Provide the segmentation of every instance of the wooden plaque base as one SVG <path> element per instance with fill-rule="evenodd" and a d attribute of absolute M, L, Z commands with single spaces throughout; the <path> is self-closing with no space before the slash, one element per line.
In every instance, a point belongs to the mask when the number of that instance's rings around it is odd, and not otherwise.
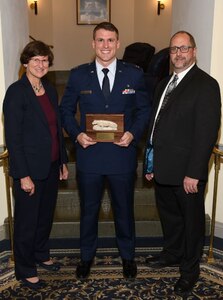
<path fill-rule="evenodd" d="M 86 131 L 87 135 L 91 137 L 94 141 L 99 142 L 114 142 L 119 141 L 122 136 L 124 132 L 124 115 L 122 114 L 86 114 Z"/>

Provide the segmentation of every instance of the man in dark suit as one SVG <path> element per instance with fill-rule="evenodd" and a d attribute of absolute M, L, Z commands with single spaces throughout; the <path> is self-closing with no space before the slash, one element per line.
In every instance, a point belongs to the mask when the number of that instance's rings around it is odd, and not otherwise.
<path fill-rule="evenodd" d="M 150 109 L 149 101 L 144 82 L 143 72 L 139 67 L 125 63 L 116 59 L 116 52 L 120 45 L 118 29 L 110 22 L 103 22 L 96 26 L 93 32 L 93 39 L 92 44 L 96 57 L 94 62 L 82 65 L 72 70 L 69 79 L 61 105 L 61 111 L 63 126 L 76 146 L 77 172 L 77 178 L 81 203 L 80 238 L 81 261 L 78 265 L 76 271 L 77 278 L 86 278 L 89 274 L 93 259 L 96 253 L 97 243 L 98 217 L 101 199 L 103 194 L 105 179 L 109 184 L 115 222 L 117 244 L 123 264 L 123 275 L 127 278 L 134 278 L 138 271 L 134 260 L 135 246 L 134 205 L 133 201 L 135 173 L 137 165 L 137 144 L 148 122 Z M 124 114 L 124 132 L 118 141 L 110 142 L 97 142 L 86 133 L 86 114 Z M 74 117 L 77 111 L 78 101 L 80 112 L 80 125 Z M 107 74 L 109 82 L 104 74 L 104 67 Z M 110 88 L 104 92 L 105 85 Z"/>
<path fill-rule="evenodd" d="M 196 45 L 193 37 L 187 32 L 181 31 L 174 34 L 170 41 L 170 58 L 174 72 L 172 76 L 162 81 L 156 89 L 154 97 L 154 104 L 149 131 L 149 140 L 146 153 L 145 170 L 147 180 L 154 178 L 156 199 L 164 236 L 164 246 L 157 263 L 152 264 L 150 259 L 146 260 L 152 267 L 164 267 L 180 263 L 180 277 L 175 286 L 175 293 L 182 296 L 189 294 L 199 277 L 199 264 L 204 242 L 205 224 L 204 194 L 208 173 L 208 162 L 217 138 L 220 123 L 221 105 L 219 85 L 212 77 L 197 67 L 196 62 Z M 153 171 L 150 166 L 148 152 L 151 142 L 153 147 Z M 172 85 L 172 91 L 169 90 Z"/>

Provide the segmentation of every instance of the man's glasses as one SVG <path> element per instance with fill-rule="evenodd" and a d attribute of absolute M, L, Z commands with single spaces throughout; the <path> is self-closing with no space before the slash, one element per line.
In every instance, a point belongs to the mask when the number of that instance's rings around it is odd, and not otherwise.
<path fill-rule="evenodd" d="M 31 58 L 31 59 L 33 63 L 33 65 L 35 65 L 36 66 L 41 64 L 42 63 L 44 67 L 50 66 L 49 65 L 49 60 L 45 59 L 41 60 L 37 58 Z"/>
<path fill-rule="evenodd" d="M 183 46 L 177 47 L 179 46 L 174 46 L 169 48 L 169 52 L 172 54 L 176 54 L 178 50 L 179 49 L 181 53 L 188 53 L 190 48 L 195 48 L 191 46 Z"/>

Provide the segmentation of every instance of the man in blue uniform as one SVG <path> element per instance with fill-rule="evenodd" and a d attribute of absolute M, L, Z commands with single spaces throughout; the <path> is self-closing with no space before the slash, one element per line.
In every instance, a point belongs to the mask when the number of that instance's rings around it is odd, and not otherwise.
<path fill-rule="evenodd" d="M 118 29 L 112 24 L 108 22 L 103 22 L 96 26 L 93 32 L 92 46 L 95 51 L 95 61 L 91 63 L 82 65 L 72 70 L 68 82 L 61 104 L 61 110 L 63 126 L 76 146 L 77 170 L 77 178 L 81 204 L 80 237 L 81 262 L 77 265 L 76 274 L 77 278 L 82 279 L 88 276 L 97 247 L 98 217 L 101 200 L 104 189 L 105 179 L 108 183 L 111 196 L 114 215 L 117 244 L 123 264 L 123 277 L 128 278 L 135 278 L 137 274 L 137 267 L 134 260 L 135 252 L 134 198 L 134 183 L 137 164 L 137 144 L 149 120 L 150 105 L 144 82 L 143 72 L 139 67 L 119 61 L 116 57 L 116 52 L 120 45 Z M 111 142 L 98 142 L 86 133 L 86 114 L 124 114 L 124 132 L 118 140 Z M 80 111 L 80 125 L 74 117 L 77 111 L 78 102 Z"/>

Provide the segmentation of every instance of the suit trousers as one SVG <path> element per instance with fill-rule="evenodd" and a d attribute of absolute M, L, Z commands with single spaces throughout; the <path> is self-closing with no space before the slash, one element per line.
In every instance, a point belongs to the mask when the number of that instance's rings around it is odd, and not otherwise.
<path fill-rule="evenodd" d="M 35 187 L 35 193 L 31 196 L 21 189 L 20 180 L 14 180 L 13 185 L 13 189 L 15 202 L 14 219 L 14 245 L 15 267 L 15 274 L 17 279 L 33 277 L 37 275 L 36 263 L 46 261 L 50 259 L 49 242 L 49 237 L 52 226 L 53 218 L 57 197 L 59 178 L 59 164 L 57 161 L 52 163 L 48 177 L 43 180 L 33 180 Z"/>
<path fill-rule="evenodd" d="M 199 265 L 202 254 L 204 244 L 205 232 L 205 215 L 204 200 L 205 182 L 198 184 L 198 193 L 188 194 L 184 191 L 183 186 L 177 186 L 163 185 L 156 182 L 155 187 L 156 202 L 162 226 L 164 241 L 163 253 L 165 254 L 165 258 L 171 261 L 181 261 L 180 266 L 180 274 L 185 278 L 191 278 L 191 276 L 198 276 L 200 271 Z"/>
<path fill-rule="evenodd" d="M 111 197 L 115 226 L 117 244 L 120 254 L 123 259 L 133 259 L 135 254 L 135 233 L 134 210 L 134 192 L 135 172 L 124 174 L 105 175 L 84 173 L 79 171 L 77 173 L 77 179 L 79 188 L 81 207 L 80 234 L 80 239 L 81 259 L 87 261 L 93 259 L 96 253 L 98 233 L 98 221 L 101 202 L 105 187 L 106 181 L 108 184 L 108 190 Z"/>

